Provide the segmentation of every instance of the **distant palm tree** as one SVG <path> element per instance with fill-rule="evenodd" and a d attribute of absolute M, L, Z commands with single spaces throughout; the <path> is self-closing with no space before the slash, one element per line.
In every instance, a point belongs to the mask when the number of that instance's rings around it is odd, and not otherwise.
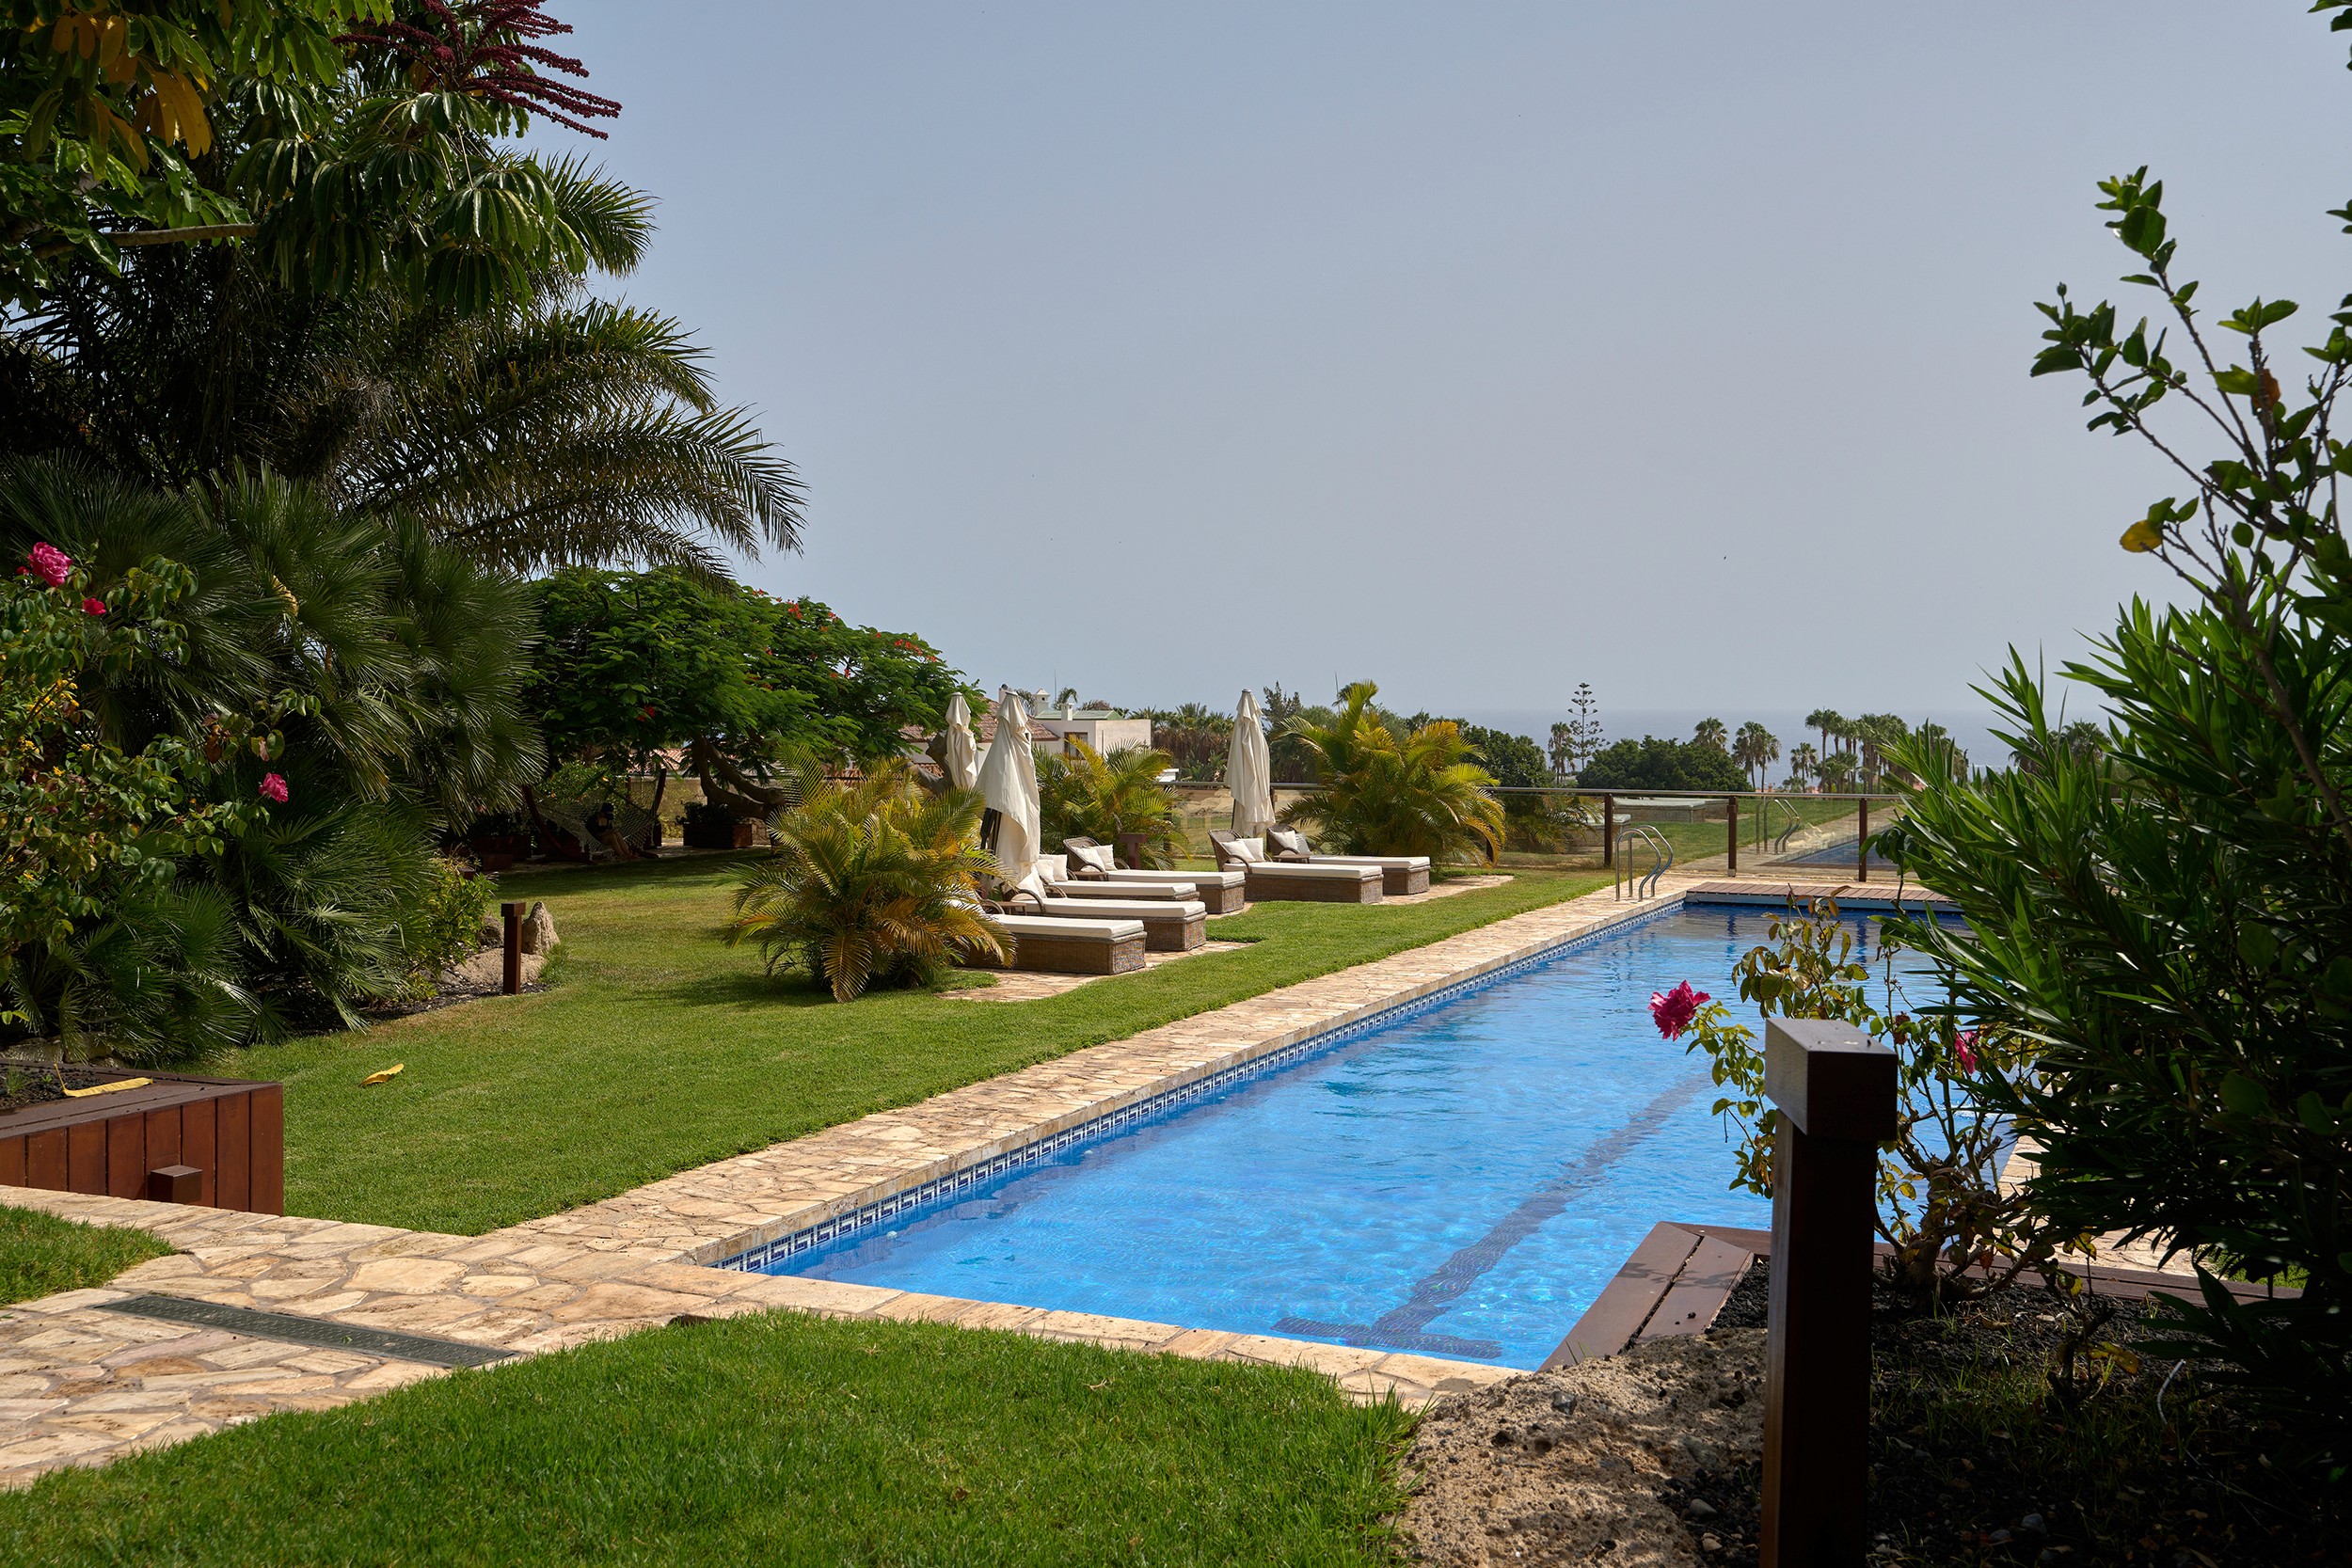
<path fill-rule="evenodd" d="M 1831 752 L 1831 738 L 1846 722 L 1835 709 L 1818 708 L 1807 715 L 1804 721 L 1805 727 L 1816 729 L 1822 736 L 1819 755 L 1826 756 Z"/>
<path fill-rule="evenodd" d="M 1791 784 L 1803 787 L 1818 768 L 1820 755 L 1810 742 L 1802 742 L 1788 752 Z"/>
<path fill-rule="evenodd" d="M 1765 769 L 1781 756 L 1780 742 L 1759 722 L 1751 721 L 1742 725 L 1731 749 L 1731 756 L 1760 784 Z"/>
<path fill-rule="evenodd" d="M 1825 755 L 1817 766 L 1821 790 L 1826 793 L 1845 793 L 1853 781 L 1856 766 L 1853 758 L 1842 751 Z"/>
<path fill-rule="evenodd" d="M 1722 720 L 1709 718 L 1702 721 L 1694 729 L 1693 743 L 1711 747 L 1720 751 L 1725 749 L 1728 736 L 1727 728 Z"/>

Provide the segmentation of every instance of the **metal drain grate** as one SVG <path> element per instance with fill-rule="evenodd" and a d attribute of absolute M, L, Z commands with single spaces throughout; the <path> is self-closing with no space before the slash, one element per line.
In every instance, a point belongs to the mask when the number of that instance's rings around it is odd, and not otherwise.
<path fill-rule="evenodd" d="M 326 1321 L 156 1294 L 142 1294 L 120 1301 L 99 1304 L 99 1309 L 223 1330 L 235 1334 L 452 1368 L 478 1368 L 512 1358 L 516 1352 L 406 1334 L 350 1326 Z"/>

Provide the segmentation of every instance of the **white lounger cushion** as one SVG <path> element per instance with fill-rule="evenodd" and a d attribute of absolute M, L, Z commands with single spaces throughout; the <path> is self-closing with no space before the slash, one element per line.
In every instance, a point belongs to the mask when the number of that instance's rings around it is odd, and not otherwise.
<path fill-rule="evenodd" d="M 1313 862 L 1262 862 L 1251 864 L 1250 873 L 1270 876 L 1312 878 L 1322 879 L 1363 880 L 1368 875 L 1376 877 L 1382 867 L 1377 862 L 1367 860 L 1360 863 L 1335 863 L 1320 858 Z"/>
<path fill-rule="evenodd" d="M 1189 920 L 1206 917 L 1206 905 L 1197 900 L 1160 900 L 1139 899 L 1125 901 L 1049 897 L 1044 902 L 1045 917 L 1057 919 L 1158 921 L 1180 918 Z"/>
<path fill-rule="evenodd" d="M 1057 898 L 1081 898 L 1092 901 L 1106 899 L 1191 899 L 1197 897 L 1199 891 L 1198 881 L 1188 873 L 1182 881 L 1153 882 L 1072 879 L 1053 884 L 1046 896 Z"/>
<path fill-rule="evenodd" d="M 1161 886 L 1188 885 L 1199 887 L 1240 888 L 1246 886 L 1247 874 L 1241 870 L 1220 871 L 1156 871 L 1121 869 L 1110 872 L 1108 883 L 1096 883 L 1092 885 L 1145 884 Z M 1057 893 L 1065 890 L 1057 886 Z"/>
<path fill-rule="evenodd" d="M 1430 868 L 1431 862 L 1428 856 L 1395 856 L 1391 857 L 1330 855 L 1316 853 L 1308 863 L 1314 864 L 1369 865 L 1384 868 L 1397 868 L 1414 870 Z"/>
<path fill-rule="evenodd" d="M 1098 940 L 1106 946 L 1127 940 L 1140 940 L 1146 934 L 1141 921 L 1130 918 L 1074 919 L 1049 916 L 992 914 L 985 918 L 1015 936 L 1030 935 Z"/>

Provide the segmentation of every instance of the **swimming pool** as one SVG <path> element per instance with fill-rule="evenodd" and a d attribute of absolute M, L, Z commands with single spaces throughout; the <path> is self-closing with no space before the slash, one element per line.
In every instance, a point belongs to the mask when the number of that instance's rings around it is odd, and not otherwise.
<path fill-rule="evenodd" d="M 1765 939 L 1770 910 L 1715 906 L 1674 910 L 1587 938 L 1482 987 L 1375 1022 L 1291 1062 L 768 1265 L 768 1272 L 1234 1331 L 1276 1334 L 1525 1367 L 1539 1365 L 1657 1220 L 1766 1227 L 1769 1204 L 1725 1188 L 1733 1166 L 1704 1060 L 1660 1037 L 1647 1014 L 1648 995 L 1684 979 L 1724 995 L 1735 959 Z M 1873 918 L 1850 917 L 1867 954 L 1878 952 Z"/>

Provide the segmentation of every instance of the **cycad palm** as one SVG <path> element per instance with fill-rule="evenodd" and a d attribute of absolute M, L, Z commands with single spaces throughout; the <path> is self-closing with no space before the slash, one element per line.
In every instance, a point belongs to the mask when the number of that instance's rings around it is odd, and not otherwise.
<path fill-rule="evenodd" d="M 1100 754 L 1081 740 L 1073 740 L 1069 755 L 1040 758 L 1041 800 L 1046 843 L 1079 834 L 1110 843 L 1129 834 L 1140 835 L 1145 866 L 1168 866 L 1186 850 L 1180 804 L 1158 778 L 1171 765 L 1168 753 L 1135 746 Z"/>
<path fill-rule="evenodd" d="M 770 856 L 744 874 L 726 932 L 729 943 L 755 942 L 770 972 L 797 957 L 841 1003 L 852 1000 L 876 982 L 927 980 L 954 957 L 1004 958 L 1009 952 L 1002 933 L 983 917 L 975 899 L 976 879 L 994 865 L 974 840 L 983 803 L 974 791 L 926 792 L 903 764 L 886 763 L 859 782 L 845 784 L 804 773 L 800 806 L 778 815 L 771 824 L 777 846 Z"/>
<path fill-rule="evenodd" d="M 1492 775 L 1467 760 L 1471 749 L 1452 721 L 1433 721 L 1399 740 L 1372 710 L 1376 686 L 1359 682 L 1341 694 L 1345 706 L 1327 722 L 1302 721 L 1291 730 L 1315 759 L 1316 788 L 1283 810 L 1285 823 L 1314 822 L 1329 848 L 1350 854 L 1428 855 L 1433 861 L 1494 860 L 1503 845 L 1503 809 L 1486 791 L 1496 784 Z"/>

